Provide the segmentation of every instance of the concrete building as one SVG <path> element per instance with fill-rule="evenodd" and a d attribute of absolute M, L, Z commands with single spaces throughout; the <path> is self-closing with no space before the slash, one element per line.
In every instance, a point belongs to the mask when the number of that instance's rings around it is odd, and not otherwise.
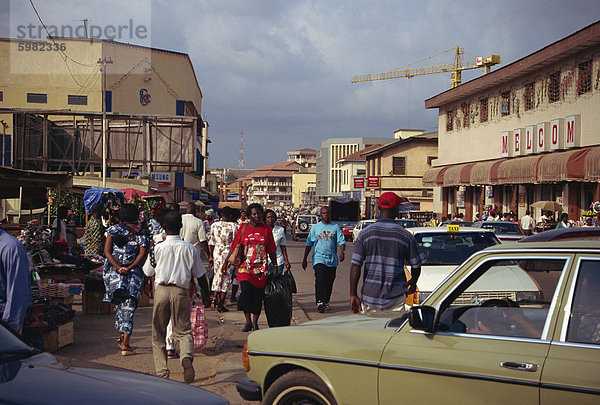
<path fill-rule="evenodd" d="M 303 149 L 295 150 L 287 152 L 287 161 L 294 161 L 300 164 L 304 167 L 308 168 L 312 168 L 316 167 L 316 158 L 317 150 L 309 148 L 305 148 Z"/>
<path fill-rule="evenodd" d="M 302 166 L 298 163 L 294 161 L 280 162 L 272 166 L 264 166 L 259 168 L 251 174 L 252 180 L 252 199 L 248 201 L 260 203 L 264 208 L 289 207 L 292 205 L 292 177 L 294 173 L 297 173 Z"/>
<path fill-rule="evenodd" d="M 316 195 L 319 200 L 324 202 L 333 197 L 342 197 L 343 173 L 339 161 L 342 158 L 370 146 L 377 144 L 386 144 L 394 141 L 394 138 L 369 138 L 358 137 L 354 138 L 330 138 L 322 141 L 321 149 L 317 152 L 316 165 Z"/>
<path fill-rule="evenodd" d="M 514 211 L 521 217 L 532 202 L 550 200 L 560 203 L 571 219 L 576 220 L 589 209 L 592 202 L 600 200 L 600 86 L 600 21 L 533 53 L 490 73 L 432 97 L 425 102 L 426 108 L 439 108 L 439 153 L 433 167 L 424 174 L 423 183 L 429 187 L 439 187 L 435 197 L 435 211 L 445 216 L 463 211 L 466 220 L 473 219 L 474 213 L 494 205 L 503 212 Z M 539 209 L 533 213 L 537 219 L 541 214 Z"/>
<path fill-rule="evenodd" d="M 376 144 L 346 156 L 337 161 L 342 173 L 341 180 L 341 188 L 342 196 L 346 198 L 353 198 L 360 201 L 361 205 L 361 213 L 366 213 L 366 198 L 364 184 L 365 184 L 366 170 L 366 160 L 365 153 L 369 152 L 382 146 L 381 144 Z M 360 179 L 358 183 L 355 183 L 355 179 Z M 357 187 L 357 185 L 362 185 L 362 187 Z"/>
<path fill-rule="evenodd" d="M 84 188 L 100 185 L 103 151 L 101 138 L 102 126 L 103 80 L 105 80 L 107 121 L 107 186 L 117 182 L 148 191 L 161 192 L 174 201 L 197 199 L 205 186 L 208 149 L 208 124 L 201 119 L 202 95 L 190 58 L 187 54 L 106 40 L 60 38 L 44 41 L 24 41 L 3 38 L 0 42 L 0 128 L 2 151 L 0 165 L 28 170 L 74 173 L 73 186 Z M 40 52 L 41 47 L 52 50 Z"/>
<path fill-rule="evenodd" d="M 315 196 L 316 192 L 316 167 L 311 167 L 309 168 L 300 168 L 300 171 L 292 174 L 292 206 L 295 208 L 314 206 L 318 203 Z"/>
<path fill-rule="evenodd" d="M 403 197 L 408 198 L 413 208 L 418 211 L 433 211 L 433 187 L 424 187 L 422 183 L 423 174 L 431 168 L 431 164 L 437 157 L 438 150 L 437 131 L 432 133 L 410 134 L 407 138 L 406 135 L 395 142 L 365 151 L 367 178 L 378 178 L 378 187 L 369 188 L 369 183 L 365 181 L 365 189 L 368 194 L 366 204 L 368 208 L 366 212 L 372 216 L 377 212 L 377 200 L 382 193 L 391 191 Z"/>

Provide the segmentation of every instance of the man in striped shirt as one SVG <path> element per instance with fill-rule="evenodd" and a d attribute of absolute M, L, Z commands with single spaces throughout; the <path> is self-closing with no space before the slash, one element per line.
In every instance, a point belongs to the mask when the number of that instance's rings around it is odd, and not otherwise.
<path fill-rule="evenodd" d="M 400 199 L 394 192 L 384 192 L 378 200 L 381 214 L 381 218 L 367 228 L 361 231 L 355 243 L 350 273 L 350 305 L 353 313 L 362 312 L 369 315 L 397 317 L 404 312 L 407 293 L 413 293 L 416 289 L 416 284 L 421 271 L 421 259 L 417 244 L 413 235 L 393 220 L 397 215 Z M 363 282 L 360 299 L 356 293 L 362 265 L 364 264 Z M 404 270 L 405 263 L 411 266 L 411 277 L 408 282 Z"/>

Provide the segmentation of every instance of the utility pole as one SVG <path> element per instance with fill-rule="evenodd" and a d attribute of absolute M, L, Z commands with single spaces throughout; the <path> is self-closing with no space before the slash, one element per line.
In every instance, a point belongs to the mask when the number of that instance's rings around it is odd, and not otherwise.
<path fill-rule="evenodd" d="M 239 161 L 239 168 L 242 169 L 244 168 L 244 163 L 243 144 L 243 132 L 240 132 L 240 142 Z"/>
<path fill-rule="evenodd" d="M 102 76 L 102 186 L 106 188 L 107 157 L 107 144 L 106 133 L 107 129 L 106 108 L 106 65 L 113 63 L 112 59 L 103 57 L 99 59 L 97 63 L 99 64 Z"/>
<path fill-rule="evenodd" d="M 86 39 L 90 39 L 88 35 L 87 22 L 88 24 L 89 19 L 85 18 L 87 19 L 83 19 L 79 20 L 80 19 L 73 20 L 73 22 L 83 22 L 84 26 L 85 33 L 85 37 Z"/>

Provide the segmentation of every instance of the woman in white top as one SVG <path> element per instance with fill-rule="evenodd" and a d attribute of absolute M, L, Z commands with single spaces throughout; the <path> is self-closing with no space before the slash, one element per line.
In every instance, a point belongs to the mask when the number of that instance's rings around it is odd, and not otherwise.
<path fill-rule="evenodd" d="M 277 248 L 276 253 L 277 258 L 278 274 L 283 274 L 284 267 L 289 270 L 291 267 L 287 253 L 285 231 L 283 227 L 276 225 L 277 215 L 272 209 L 266 209 L 264 215 L 264 221 L 272 230 L 274 240 Z M 269 274 L 272 274 L 274 270 L 271 263 L 269 263 Z"/>

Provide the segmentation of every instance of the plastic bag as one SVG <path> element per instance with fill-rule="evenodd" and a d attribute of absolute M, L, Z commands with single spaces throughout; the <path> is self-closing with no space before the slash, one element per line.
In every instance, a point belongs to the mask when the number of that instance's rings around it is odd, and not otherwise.
<path fill-rule="evenodd" d="M 278 275 L 270 277 L 265 287 L 264 298 L 264 302 L 265 312 L 269 327 L 288 326 L 291 324 L 292 312 L 292 293 L 291 293 L 288 280 L 282 276 Z"/>
<path fill-rule="evenodd" d="M 201 303 L 200 297 L 196 294 L 193 294 L 191 298 L 191 305 L 190 316 L 191 326 L 195 349 L 202 349 L 205 347 L 208 336 L 208 332 L 206 319 L 205 314 L 205 310 Z"/>
<path fill-rule="evenodd" d="M 297 293 L 297 288 L 295 280 L 291 270 L 285 270 L 282 277 L 286 280 L 287 280 L 290 292 L 293 294 Z"/>

